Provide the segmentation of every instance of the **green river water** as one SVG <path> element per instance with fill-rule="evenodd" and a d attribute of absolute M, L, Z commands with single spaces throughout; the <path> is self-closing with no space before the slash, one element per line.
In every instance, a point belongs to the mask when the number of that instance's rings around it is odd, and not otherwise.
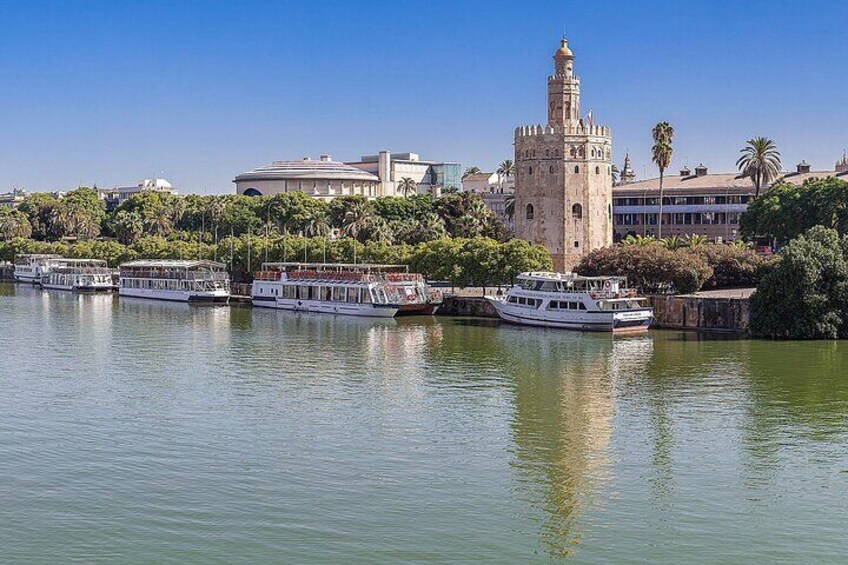
<path fill-rule="evenodd" d="M 0 563 L 277 563 L 296 564 L 445 563 L 848 563 L 848 345 L 834 342 L 772 342 L 700 338 L 695 334 L 654 331 L 644 337 L 622 338 L 516 327 L 469 319 L 415 318 L 381 321 L 77 295 L 2 283 L 0 303 Z"/>

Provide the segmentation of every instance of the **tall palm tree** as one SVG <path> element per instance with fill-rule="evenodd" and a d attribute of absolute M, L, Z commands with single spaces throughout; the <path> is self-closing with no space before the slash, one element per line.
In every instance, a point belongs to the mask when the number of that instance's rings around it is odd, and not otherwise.
<path fill-rule="evenodd" d="M 757 198 L 763 185 L 767 186 L 779 176 L 781 166 L 780 155 L 773 140 L 760 136 L 747 141 L 747 145 L 740 151 L 741 155 L 736 164 L 739 170 L 744 174 L 750 176 L 755 187 L 755 198 Z"/>
<path fill-rule="evenodd" d="M 141 238 L 144 232 L 144 223 L 142 217 L 136 212 L 129 212 L 122 210 L 116 213 L 114 219 L 114 230 L 117 237 L 120 242 L 125 245 L 131 245 Z"/>
<path fill-rule="evenodd" d="M 463 179 L 467 177 L 472 174 L 479 173 L 480 171 L 479 167 L 473 166 L 469 166 L 465 171 L 462 177 Z"/>
<path fill-rule="evenodd" d="M 417 193 L 417 183 L 411 178 L 407 177 L 403 177 L 400 181 L 398 185 L 398 189 L 401 195 L 408 197 Z"/>
<path fill-rule="evenodd" d="M 505 199 L 505 206 L 504 211 L 506 216 L 511 220 L 513 219 L 515 212 L 515 195 L 510 193 Z"/>
<path fill-rule="evenodd" d="M 674 133 L 673 127 L 668 122 L 664 121 L 656 124 L 652 130 L 652 135 L 654 143 L 652 150 L 652 160 L 659 170 L 659 204 L 658 227 L 658 239 L 662 238 L 663 196 L 663 179 L 665 170 L 670 166 L 673 151 L 672 144 Z"/>
<path fill-rule="evenodd" d="M 497 173 L 499 177 L 500 190 L 503 191 L 503 184 L 505 179 L 513 175 L 515 171 L 515 166 L 512 160 L 507 159 L 502 162 L 497 169 Z"/>

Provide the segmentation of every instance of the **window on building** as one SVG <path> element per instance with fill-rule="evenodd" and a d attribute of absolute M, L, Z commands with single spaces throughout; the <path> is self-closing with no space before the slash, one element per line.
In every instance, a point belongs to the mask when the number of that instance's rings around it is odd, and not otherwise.
<path fill-rule="evenodd" d="M 582 213 L 582 205 L 579 203 L 575 203 L 572 207 L 572 217 L 575 219 L 582 219 L 583 214 Z"/>
<path fill-rule="evenodd" d="M 526 207 L 526 219 L 530 220 L 534 219 L 534 208 L 532 204 L 527 204 Z"/>
<path fill-rule="evenodd" d="M 554 168 L 555 167 L 551 166 L 549 168 L 549 173 L 552 174 L 554 173 Z"/>
<path fill-rule="evenodd" d="M 579 241 L 575 240 L 574 242 L 574 246 L 575 248 L 579 248 Z"/>
<path fill-rule="evenodd" d="M 596 166 L 596 174 L 600 174 L 600 167 L 598 166 Z"/>
<path fill-rule="evenodd" d="M 533 174 L 533 171 L 532 166 L 530 167 L 528 167 L 528 174 L 531 175 Z"/>
<path fill-rule="evenodd" d="M 574 169 L 574 173 L 579 173 L 579 166 L 575 166 Z"/>
<path fill-rule="evenodd" d="M 550 156 L 550 151 L 551 150 L 547 149 L 545 151 L 545 156 L 548 157 Z"/>

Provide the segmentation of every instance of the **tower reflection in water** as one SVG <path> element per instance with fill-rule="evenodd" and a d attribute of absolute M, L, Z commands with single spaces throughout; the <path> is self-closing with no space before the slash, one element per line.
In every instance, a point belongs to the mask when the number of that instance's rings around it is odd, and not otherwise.
<path fill-rule="evenodd" d="M 515 411 L 512 425 L 516 450 L 514 464 L 518 477 L 517 495 L 529 497 L 530 506 L 539 510 L 541 551 L 556 557 L 568 557 L 574 554 L 583 534 L 579 520 L 587 511 L 602 503 L 601 490 L 611 477 L 610 445 L 612 438 L 616 388 L 631 375 L 643 371 L 653 352 L 653 342 L 650 336 L 620 339 L 604 336 L 548 331 L 505 330 L 500 335 L 505 356 L 510 359 L 515 385 Z"/>

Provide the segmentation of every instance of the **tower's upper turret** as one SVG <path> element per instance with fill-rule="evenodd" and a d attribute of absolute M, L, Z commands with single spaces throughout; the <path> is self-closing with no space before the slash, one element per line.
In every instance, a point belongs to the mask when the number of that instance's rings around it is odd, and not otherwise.
<path fill-rule="evenodd" d="M 573 66 L 574 56 L 565 38 L 562 38 L 560 47 L 554 54 L 554 74 L 548 79 L 548 124 L 552 126 L 562 126 L 579 120 L 579 78 L 573 74 Z"/>

